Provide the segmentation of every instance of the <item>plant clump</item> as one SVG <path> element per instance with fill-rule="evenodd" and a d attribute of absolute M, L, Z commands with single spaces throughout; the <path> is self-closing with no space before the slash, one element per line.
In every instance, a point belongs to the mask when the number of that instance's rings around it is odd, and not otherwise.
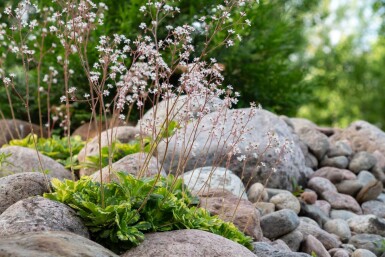
<path fill-rule="evenodd" d="M 197 207 L 198 198 L 193 196 L 185 187 L 182 179 L 177 179 L 170 175 L 166 177 L 136 178 L 129 174 L 118 172 L 117 176 L 120 182 L 110 182 L 102 185 L 85 176 L 78 181 L 52 179 L 52 184 L 55 192 L 43 194 L 47 198 L 64 203 L 73 208 L 82 219 L 89 230 L 93 240 L 116 252 L 121 252 L 139 244 L 144 240 L 146 232 L 157 232 L 184 229 L 199 229 L 220 235 L 252 249 L 252 239 L 237 229 L 233 223 L 223 221 L 215 216 L 211 216 L 209 212 L 202 208 Z M 100 196 L 104 194 L 104 202 Z"/>

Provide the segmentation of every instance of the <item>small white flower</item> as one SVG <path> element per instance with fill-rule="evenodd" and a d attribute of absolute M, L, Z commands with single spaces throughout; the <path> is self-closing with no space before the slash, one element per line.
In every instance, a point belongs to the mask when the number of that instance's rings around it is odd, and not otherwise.
<path fill-rule="evenodd" d="M 246 160 L 246 156 L 244 155 L 240 155 L 242 156 L 237 157 L 237 160 L 241 162 L 245 160 Z"/>
<path fill-rule="evenodd" d="M 146 29 L 147 25 L 145 23 L 141 23 L 139 26 L 140 29 Z"/>
<path fill-rule="evenodd" d="M 90 94 L 86 93 L 84 95 L 85 98 L 89 98 L 90 96 Z"/>
<path fill-rule="evenodd" d="M 61 96 L 60 98 L 60 102 L 65 102 L 67 98 L 65 97 L 67 96 Z"/>

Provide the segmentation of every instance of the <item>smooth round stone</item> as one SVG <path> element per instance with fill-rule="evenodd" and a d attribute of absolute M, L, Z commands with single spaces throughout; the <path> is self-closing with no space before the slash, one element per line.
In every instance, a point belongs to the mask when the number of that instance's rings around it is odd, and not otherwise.
<path fill-rule="evenodd" d="M 349 244 L 351 244 L 358 249 L 365 249 L 370 251 L 374 253 L 375 255 L 380 256 L 381 252 L 378 246 L 384 238 L 378 235 L 372 234 L 358 234 L 353 236 L 352 236 L 350 240 L 349 239 Z"/>
<path fill-rule="evenodd" d="M 301 232 L 296 229 L 296 230 L 293 231 L 279 238 L 286 243 L 291 250 L 291 251 L 296 252 L 298 251 L 302 242 L 304 238 Z"/>
<path fill-rule="evenodd" d="M 297 215 L 300 211 L 300 205 L 299 201 L 294 195 L 285 193 L 280 193 L 282 194 L 278 194 L 272 197 L 270 200 L 271 203 L 275 204 L 277 210 L 289 209 L 294 211 Z"/>
<path fill-rule="evenodd" d="M 316 254 L 316 256 L 325 257 L 331 257 L 330 255 L 323 245 L 318 239 L 311 235 L 308 235 L 302 245 L 302 251 L 309 254 Z"/>
<path fill-rule="evenodd" d="M 376 257 L 376 255 L 372 252 L 368 250 L 364 249 L 356 249 L 358 250 L 354 251 L 351 257 Z"/>
<path fill-rule="evenodd" d="M 371 153 L 364 151 L 362 151 L 355 154 L 350 162 L 349 166 L 349 170 L 354 171 L 352 172 L 357 173 L 363 170 L 369 170 L 376 164 L 377 160 Z"/>
<path fill-rule="evenodd" d="M 337 192 L 337 189 L 333 183 L 329 180 L 325 178 L 321 177 L 314 177 L 310 179 L 307 186 L 311 189 L 315 191 L 316 193 L 320 195 L 321 194 L 325 191 L 330 191 Z"/>
<path fill-rule="evenodd" d="M 189 171 L 184 173 L 182 176 L 184 182 L 191 191 L 200 193 L 209 191 L 212 189 L 218 189 L 216 188 L 227 190 L 233 194 L 243 199 L 247 199 L 246 190 L 241 179 L 230 170 L 225 168 L 219 167 L 206 166 Z"/>
<path fill-rule="evenodd" d="M 314 226 L 320 227 L 318 223 L 314 220 L 308 217 L 300 216 L 299 218 L 301 222 L 303 222 L 307 224 L 310 224 Z"/>
<path fill-rule="evenodd" d="M 270 239 L 274 239 L 289 233 L 297 228 L 299 224 L 299 220 L 297 214 L 293 211 L 289 209 L 285 209 L 263 216 L 260 221 L 261 228 L 264 236 Z"/>
<path fill-rule="evenodd" d="M 351 235 L 351 232 L 348 224 L 347 221 L 346 221 L 342 219 L 334 219 L 327 221 L 324 225 L 324 230 L 330 233 L 334 234 L 338 236 L 342 242 L 346 242 L 350 239 Z"/>
<path fill-rule="evenodd" d="M 381 193 L 383 189 L 383 185 L 381 181 L 372 181 L 365 185 L 359 192 L 356 197 L 357 201 L 360 203 L 376 199 Z"/>
<path fill-rule="evenodd" d="M 343 169 L 347 168 L 349 164 L 349 161 L 347 157 L 343 156 L 335 156 L 337 157 L 332 157 L 330 158 L 326 157 L 321 161 L 320 166 L 323 167 L 334 167 L 338 168 Z"/>
<path fill-rule="evenodd" d="M 318 239 L 327 250 L 334 248 L 338 248 L 341 244 L 341 242 L 336 236 L 329 233 L 320 228 L 319 226 L 304 222 L 303 221 L 302 216 L 300 219 L 300 225 L 298 226 L 298 230 L 303 234 L 304 238 L 305 238 L 310 235 L 311 235 Z"/>
<path fill-rule="evenodd" d="M 314 191 L 310 190 L 306 190 L 306 191 L 302 193 L 300 197 L 301 197 L 301 201 L 302 199 L 305 203 L 310 204 L 314 204 L 317 200 L 318 196 L 317 195 Z"/>
<path fill-rule="evenodd" d="M 340 140 L 342 141 L 337 141 L 333 144 L 331 146 L 327 154 L 329 157 L 344 156 L 350 156 L 353 152 L 347 140 Z"/>
<path fill-rule="evenodd" d="M 364 202 L 361 206 L 362 210 L 363 210 L 363 214 L 372 214 L 377 216 L 381 218 L 385 218 L 385 203 L 380 201 L 375 200 L 371 200 L 371 201 Z"/>
<path fill-rule="evenodd" d="M 317 200 L 314 205 L 321 209 L 328 217 L 330 217 L 331 205 L 327 201 L 323 200 Z"/>
<path fill-rule="evenodd" d="M 330 217 L 333 219 L 340 219 L 347 220 L 354 217 L 358 216 L 358 215 L 350 211 L 344 210 L 338 210 L 332 209 L 330 213 Z"/>
<path fill-rule="evenodd" d="M 352 196 L 354 197 L 359 191 L 362 187 L 362 184 L 357 180 L 345 180 L 335 185 L 339 193 L 347 194 Z"/>
<path fill-rule="evenodd" d="M 62 203 L 44 198 L 40 196 L 34 196 L 19 201 L 12 205 L 0 215 L 0 237 L 4 237 L 31 232 L 44 231 L 65 231 L 70 232 L 89 238 L 89 233 L 87 228 L 81 219 L 72 208 Z"/>
<path fill-rule="evenodd" d="M 357 202 L 352 196 L 331 191 L 324 191 L 322 194 L 322 198 L 327 201 L 329 202 L 333 209 L 343 209 L 353 211 L 353 212 L 358 214 L 362 214 L 362 211 L 360 206 Z"/>
<path fill-rule="evenodd" d="M 268 194 L 265 188 L 262 184 L 257 182 L 252 185 L 247 192 L 248 200 L 253 203 L 260 202 L 264 202 L 268 200 Z"/>
<path fill-rule="evenodd" d="M 369 183 L 377 180 L 374 175 L 370 172 L 366 170 L 363 170 L 358 173 L 357 178 L 358 182 L 363 186 L 364 186 Z"/>
<path fill-rule="evenodd" d="M 13 235 L 5 238 L 1 238 L 0 243 L 0 256 L 5 257 L 70 257 L 120 257 L 118 255 L 91 240 L 79 235 L 70 232 L 58 231 L 37 231 L 24 234 Z"/>
<path fill-rule="evenodd" d="M 48 176 L 38 172 L 26 172 L 22 173 L 19 173 L 0 178 L 0 214 L 13 204 L 23 199 L 27 198 L 31 196 L 41 195 L 49 192 L 50 183 L 50 179 Z"/>

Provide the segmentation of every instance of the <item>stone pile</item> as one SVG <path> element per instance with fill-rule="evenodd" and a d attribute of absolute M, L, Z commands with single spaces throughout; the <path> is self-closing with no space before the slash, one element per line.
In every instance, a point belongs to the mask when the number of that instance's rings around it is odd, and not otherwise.
<path fill-rule="evenodd" d="M 183 230 L 148 234 L 141 245 L 128 251 L 120 256 L 220 256 L 297 257 L 385 257 L 385 195 L 383 187 L 385 180 L 385 132 L 364 121 L 355 122 L 345 129 L 321 128 L 306 119 L 279 117 L 267 111 L 257 110 L 256 115 L 248 121 L 255 129 L 246 132 L 245 141 L 240 142 L 239 155 L 219 163 L 225 152 L 215 151 L 224 142 L 217 142 L 205 148 L 202 143 L 207 134 L 198 132 L 196 139 L 201 146 L 195 153 L 183 153 L 179 148 L 178 140 L 171 137 L 168 148 L 160 143 L 157 156 L 166 156 L 161 166 L 155 155 L 148 170 L 143 170 L 142 155 L 128 156 L 115 164 L 112 168 L 138 175 L 139 170 L 149 177 L 158 172 L 162 174 L 173 173 L 180 176 L 191 191 L 200 197 L 200 206 L 227 221 L 231 221 L 241 230 L 254 239 L 254 250 L 250 251 L 242 246 L 219 236 L 207 232 L 195 230 Z M 34 172 L 38 168 L 37 156 L 22 148 L 0 148 L 0 152 L 12 153 L 11 160 L 15 165 L 1 167 L 9 173 L 1 173 L 0 184 L 0 253 L 8 256 L 119 256 L 90 240 L 88 230 L 70 207 L 39 197 L 49 191 L 49 177 L 72 178 L 71 174 L 52 159 L 41 155 L 45 169 L 55 170 L 49 176 Z M 119 139 L 128 142 L 141 128 L 119 127 L 116 134 Z M 291 142 L 290 151 L 279 151 L 269 148 L 268 142 L 272 137 L 281 148 L 287 140 Z M 262 155 L 248 155 L 250 143 L 255 143 L 265 150 Z M 81 159 L 98 149 L 92 142 L 81 153 Z M 215 112 L 209 118 L 201 120 L 205 129 L 218 125 L 212 123 Z M 174 167 L 185 158 L 187 171 L 182 173 Z M 231 139 L 232 131 L 224 124 L 224 133 Z M 240 155 L 246 155 L 247 161 L 236 161 Z M 188 124 L 185 130 L 188 136 L 192 131 Z M 228 110 L 228 116 L 236 114 L 234 110 Z M 100 176 L 93 174 L 94 180 L 100 180 Z M 176 149 L 172 154 L 167 149 Z"/>

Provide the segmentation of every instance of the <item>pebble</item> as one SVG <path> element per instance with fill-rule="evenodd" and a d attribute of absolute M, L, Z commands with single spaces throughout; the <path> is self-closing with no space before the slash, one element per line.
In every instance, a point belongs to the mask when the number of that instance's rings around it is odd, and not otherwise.
<path fill-rule="evenodd" d="M 355 154 L 349 164 L 349 170 L 353 171 L 354 173 L 358 173 L 363 170 L 370 170 L 376 164 L 377 160 L 375 156 L 374 157 L 371 153 L 364 151 L 362 151 Z"/>
<path fill-rule="evenodd" d="M 274 196 L 270 199 L 270 203 L 271 203 L 275 204 L 276 210 L 280 210 L 287 209 L 293 210 L 297 215 L 300 211 L 300 205 L 299 201 L 293 194 L 281 193 Z"/>
<path fill-rule="evenodd" d="M 327 221 L 324 225 L 324 230 L 328 232 L 338 236 L 342 242 L 347 243 L 351 236 L 351 232 L 348 224 L 347 221 L 346 221 L 342 219 L 334 219 Z"/>
<path fill-rule="evenodd" d="M 282 209 L 284 210 L 277 211 L 273 213 L 265 215 L 266 216 L 261 217 L 260 223 L 262 231 L 264 236 L 270 239 L 275 239 L 287 234 L 296 229 L 299 225 L 299 220 L 297 214 L 293 211 L 289 209 Z"/>

